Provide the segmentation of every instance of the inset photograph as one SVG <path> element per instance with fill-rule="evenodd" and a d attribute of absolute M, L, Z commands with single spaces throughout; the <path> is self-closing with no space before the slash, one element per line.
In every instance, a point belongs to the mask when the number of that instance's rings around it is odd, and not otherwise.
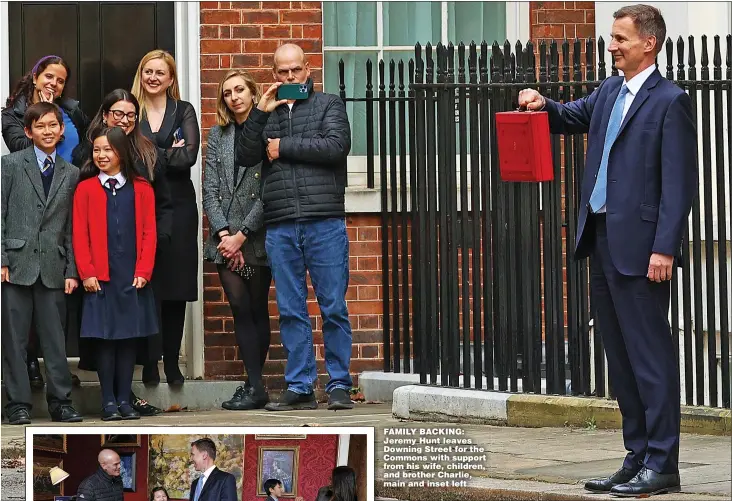
<path fill-rule="evenodd" d="M 34 466 L 27 469 L 26 498 L 36 501 L 69 501 L 102 499 L 116 501 L 171 501 L 175 500 L 210 501 L 228 500 L 247 501 L 329 501 L 333 499 L 352 501 L 373 499 L 374 428 L 235 428 L 231 427 L 203 428 L 27 428 L 26 446 L 28 463 Z M 109 433 L 124 430 L 125 434 Z"/>

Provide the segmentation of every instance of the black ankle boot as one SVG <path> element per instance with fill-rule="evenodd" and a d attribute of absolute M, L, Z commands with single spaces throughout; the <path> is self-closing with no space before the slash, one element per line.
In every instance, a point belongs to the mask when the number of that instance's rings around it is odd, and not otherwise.
<path fill-rule="evenodd" d="M 175 363 L 171 363 L 167 362 L 164 363 L 164 369 L 168 385 L 183 385 L 185 381 L 184 375 L 182 374 L 176 361 Z"/>
<path fill-rule="evenodd" d="M 150 362 L 143 366 L 142 374 L 142 378 L 143 384 L 148 385 L 158 385 L 160 382 L 160 376 L 157 364 L 156 362 Z"/>

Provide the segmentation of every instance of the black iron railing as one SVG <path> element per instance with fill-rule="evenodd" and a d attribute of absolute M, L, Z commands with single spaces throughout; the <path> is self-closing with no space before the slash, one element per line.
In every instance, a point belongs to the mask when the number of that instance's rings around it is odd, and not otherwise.
<path fill-rule="evenodd" d="M 378 62 L 378 91 L 374 90 L 373 66 L 368 60 L 365 98 L 347 98 L 341 61 L 341 98 L 366 106 L 367 184 L 374 188 L 378 158 L 382 211 L 384 371 L 420 373 L 421 383 L 553 394 L 605 395 L 603 346 L 592 313 L 587 262 L 572 260 L 580 187 L 585 157 L 585 135 L 552 136 L 555 182 L 536 184 L 501 182 L 498 175 L 494 113 L 516 109 L 518 91 L 529 86 L 558 101 L 570 101 L 590 94 L 607 75 L 603 39 L 534 45 L 482 44 L 415 47 L 415 57 L 406 64 Z M 683 269 L 673 277 L 670 319 L 678 352 L 687 404 L 730 407 L 730 244 L 727 232 L 732 181 L 729 165 L 732 151 L 732 36 L 726 35 L 726 65 L 723 70 L 721 38 L 714 36 L 711 63 L 707 37 L 701 37 L 701 75 L 698 79 L 694 36 L 665 43 L 665 76 L 690 93 L 700 136 L 700 196 L 695 199 L 685 239 Z"/>

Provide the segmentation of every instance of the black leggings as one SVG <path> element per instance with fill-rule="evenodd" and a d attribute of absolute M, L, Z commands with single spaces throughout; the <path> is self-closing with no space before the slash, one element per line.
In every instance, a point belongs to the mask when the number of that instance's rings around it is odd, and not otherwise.
<path fill-rule="evenodd" d="M 102 395 L 102 406 L 124 402 L 129 403 L 135 362 L 137 338 L 117 340 L 99 340 L 95 345 L 98 351 L 96 357 L 97 369 Z"/>
<path fill-rule="evenodd" d="M 184 301 L 171 301 L 161 300 L 160 317 L 160 327 L 162 336 L 163 354 L 164 364 L 167 372 L 171 370 L 175 371 L 178 370 L 178 363 L 184 328 L 186 309 L 187 303 Z"/>
<path fill-rule="evenodd" d="M 252 277 L 245 279 L 238 274 L 230 270 L 224 265 L 217 265 L 218 273 L 232 311 L 235 333 L 239 350 L 239 356 L 243 359 L 248 378 L 249 385 L 261 384 L 262 370 L 269 350 L 271 334 L 268 307 L 268 299 L 271 280 L 271 268 L 264 266 L 254 266 L 255 271 Z"/>

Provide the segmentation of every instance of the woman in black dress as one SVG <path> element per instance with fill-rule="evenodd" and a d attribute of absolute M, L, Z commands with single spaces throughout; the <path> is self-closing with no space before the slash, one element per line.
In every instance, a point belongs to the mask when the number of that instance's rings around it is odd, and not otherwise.
<path fill-rule="evenodd" d="M 140 62 L 134 80 L 132 92 L 140 104 L 139 126 L 142 133 L 158 146 L 160 154 L 165 155 L 165 174 L 169 183 L 174 214 L 170 243 L 161 243 L 155 273 L 154 288 L 161 312 L 160 325 L 162 336 L 164 369 L 168 384 L 183 384 L 184 377 L 179 368 L 178 361 L 183 333 L 187 302 L 198 300 L 198 271 L 199 259 L 198 246 L 199 218 L 194 187 L 191 178 L 191 169 L 197 161 L 200 143 L 200 130 L 195 111 L 190 103 L 181 100 L 177 79 L 175 61 L 167 51 L 155 50 L 145 55 Z M 159 378 L 156 364 L 148 364 L 143 371 L 143 381 L 152 382 Z"/>

